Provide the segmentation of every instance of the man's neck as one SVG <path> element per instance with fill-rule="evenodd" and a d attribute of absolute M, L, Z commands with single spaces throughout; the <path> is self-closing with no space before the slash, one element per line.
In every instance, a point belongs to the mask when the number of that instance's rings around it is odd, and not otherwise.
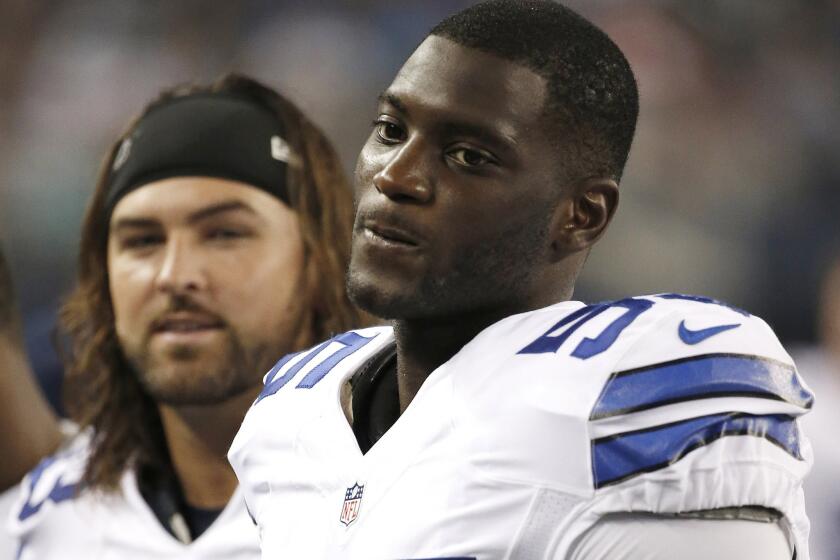
<path fill-rule="evenodd" d="M 191 506 L 206 509 L 222 509 L 228 502 L 236 489 L 238 482 L 226 458 L 226 454 L 248 408 L 256 397 L 258 387 L 217 405 L 209 406 L 184 406 L 176 407 L 160 404 L 159 410 L 173 469 L 181 486 L 185 501 Z"/>
<path fill-rule="evenodd" d="M 397 373 L 400 413 L 404 412 L 428 376 L 436 369 L 451 358 L 486 327 L 511 314 L 507 311 L 490 314 L 479 314 L 444 320 L 399 320 L 394 323 L 394 331 L 397 347 Z"/>
<path fill-rule="evenodd" d="M 438 367 L 450 359 L 483 330 L 493 324 L 509 316 L 541 308 L 571 298 L 574 286 L 574 276 L 566 277 L 561 275 L 546 284 L 551 288 L 537 291 L 534 297 L 493 309 L 447 317 L 440 317 L 428 320 L 394 320 L 394 331 L 397 347 L 397 363 L 398 389 L 401 413 L 406 409 L 428 376 Z"/>

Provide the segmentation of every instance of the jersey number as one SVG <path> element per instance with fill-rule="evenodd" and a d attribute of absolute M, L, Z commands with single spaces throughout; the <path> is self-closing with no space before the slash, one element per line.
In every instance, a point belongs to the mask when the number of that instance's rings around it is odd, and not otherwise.
<path fill-rule="evenodd" d="M 255 403 L 266 397 L 276 393 L 292 379 L 308 364 L 315 358 L 322 355 L 325 351 L 329 352 L 327 356 L 307 373 L 295 387 L 299 389 L 308 389 L 314 387 L 331 370 L 343 360 L 372 340 L 375 337 L 365 337 L 351 331 L 337 336 L 304 353 L 307 353 L 281 376 L 277 377 L 280 371 L 290 362 L 304 352 L 290 354 L 279 361 L 266 376 L 265 385 Z M 338 348 L 334 347 L 334 343 L 340 344 Z"/>
<path fill-rule="evenodd" d="M 569 337 L 590 320 L 611 308 L 623 308 L 627 310 L 612 322 L 595 338 L 586 337 L 571 351 L 571 356 L 584 360 L 602 353 L 610 348 L 624 329 L 628 327 L 637 317 L 654 305 L 651 300 L 628 298 L 611 302 L 605 302 L 587 306 L 567 316 L 557 323 L 543 335 L 518 352 L 518 354 L 529 354 L 556 353 Z M 556 331 L 567 327 L 559 333 Z"/>
<path fill-rule="evenodd" d="M 608 309 L 618 307 L 627 310 L 611 323 L 595 338 L 584 338 L 571 353 L 571 356 L 584 360 L 600 354 L 609 349 L 621 333 L 626 328 L 645 311 L 653 306 L 655 302 L 645 299 L 628 298 L 620 300 L 589 305 L 569 315 L 556 324 L 543 335 L 518 352 L 520 354 L 556 353 L 568 338 L 576 331 L 590 320 L 599 315 Z M 656 295 L 655 297 L 670 300 L 683 300 L 722 306 L 748 317 L 749 313 L 723 302 L 706 297 L 669 293 Z M 568 327 L 558 334 L 557 331 L 564 327 Z"/>

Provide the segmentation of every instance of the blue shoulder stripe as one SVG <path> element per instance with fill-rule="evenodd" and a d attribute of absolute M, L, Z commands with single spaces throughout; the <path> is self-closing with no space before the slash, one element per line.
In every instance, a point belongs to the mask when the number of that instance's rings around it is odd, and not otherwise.
<path fill-rule="evenodd" d="M 590 415 L 590 421 L 648 409 L 668 404 L 692 400 L 731 396 L 763 398 L 787 402 L 803 408 L 811 408 L 814 396 L 802 386 L 793 366 L 758 356 L 734 354 L 707 354 L 615 373 L 607 381 Z"/>
<path fill-rule="evenodd" d="M 794 418 L 787 415 L 751 415 L 731 412 L 696 418 L 593 440 L 591 448 L 594 482 L 596 488 L 607 486 L 640 474 L 657 470 L 674 463 L 692 451 L 725 436 L 748 435 L 763 438 L 775 444 L 797 459 L 801 461 L 799 431 Z"/>
<path fill-rule="evenodd" d="M 74 498 L 81 485 L 80 481 L 67 484 L 63 482 L 61 477 L 55 482 L 48 495 L 36 501 L 33 501 L 34 490 L 43 475 L 59 457 L 57 454 L 46 458 L 39 463 L 30 473 L 28 479 L 24 479 L 24 483 L 29 482 L 25 490 L 27 498 L 20 510 L 18 514 L 18 520 L 23 521 L 38 513 L 47 501 L 51 501 L 56 504 Z"/>
<path fill-rule="evenodd" d="M 265 385 L 255 401 L 254 406 L 265 398 L 275 394 L 281 389 L 303 369 L 333 343 L 337 343 L 340 347 L 332 350 L 330 355 L 323 357 L 323 361 L 313 367 L 295 387 L 299 389 L 309 389 L 313 387 L 343 360 L 364 346 L 376 337 L 376 333 L 368 338 L 353 331 L 349 331 L 338 335 L 308 350 L 288 355 L 278 361 L 265 377 Z M 288 363 L 301 354 L 305 354 L 280 377 L 278 375 Z"/>

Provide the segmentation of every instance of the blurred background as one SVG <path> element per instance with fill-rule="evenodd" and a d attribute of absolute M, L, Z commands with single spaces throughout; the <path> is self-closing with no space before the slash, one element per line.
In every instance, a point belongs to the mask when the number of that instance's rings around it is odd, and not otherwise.
<path fill-rule="evenodd" d="M 837 296 L 840 274 L 829 274 L 840 250 L 840 0 L 571 0 L 567 3 L 603 27 L 623 49 L 637 73 L 641 95 L 641 113 L 637 136 L 622 184 L 622 203 L 613 226 L 590 260 L 575 297 L 591 301 L 656 292 L 698 293 L 728 301 L 766 318 L 792 352 L 804 356 L 799 368 L 816 389 L 825 413 L 840 403 L 840 336 L 832 348 L 827 310 L 840 311 L 825 300 Z M 293 98 L 336 144 L 349 173 L 374 116 L 375 98 L 433 24 L 472 2 L 461 0 L 225 1 L 187 0 L 0 0 L 0 241 L 9 255 L 23 309 L 30 355 L 50 399 L 58 408 L 61 372 L 48 341 L 60 299 L 72 285 L 81 218 L 102 157 L 131 117 L 163 87 L 191 81 L 208 81 L 231 69 L 251 74 Z M 831 442 L 840 419 L 836 414 L 814 428 Z M 818 518 L 840 535 L 840 504 Z M 840 484 L 840 457 L 825 479 Z M 839 547 L 819 553 L 815 558 L 840 558 Z"/>

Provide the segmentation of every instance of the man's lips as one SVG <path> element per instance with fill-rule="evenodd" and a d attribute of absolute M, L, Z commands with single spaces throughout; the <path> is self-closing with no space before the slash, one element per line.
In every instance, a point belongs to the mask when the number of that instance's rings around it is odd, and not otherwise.
<path fill-rule="evenodd" d="M 406 228 L 389 224 L 370 219 L 363 222 L 363 228 L 366 235 L 373 238 L 376 241 L 382 241 L 392 245 L 400 245 L 408 247 L 416 247 L 420 245 L 422 241 L 422 237 L 418 234 Z"/>
<path fill-rule="evenodd" d="M 154 321 L 151 327 L 152 334 L 173 333 L 190 333 L 222 329 L 224 325 L 223 321 L 214 316 L 206 314 L 190 312 L 179 312 L 166 315 Z"/>

